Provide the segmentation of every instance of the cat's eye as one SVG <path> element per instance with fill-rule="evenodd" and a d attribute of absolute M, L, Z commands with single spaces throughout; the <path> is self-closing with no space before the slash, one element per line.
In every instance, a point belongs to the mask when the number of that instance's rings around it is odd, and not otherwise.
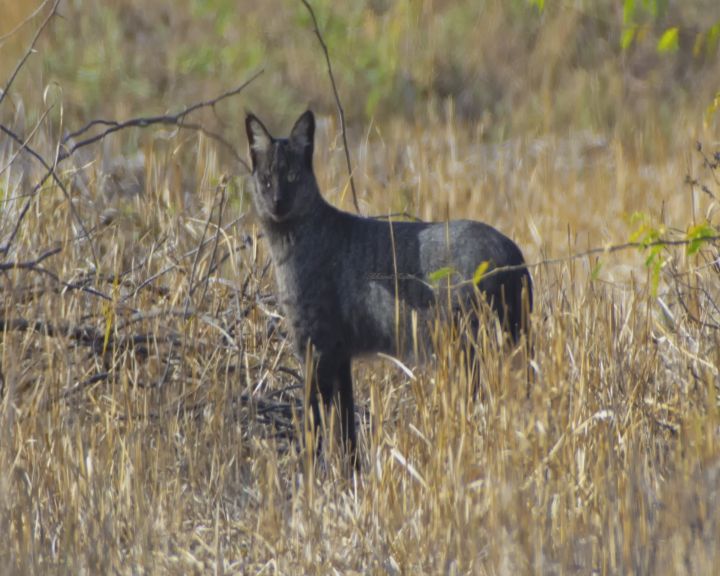
<path fill-rule="evenodd" d="M 271 181 L 270 177 L 266 176 L 262 178 L 262 184 L 264 188 L 269 189 L 271 186 Z"/>
<path fill-rule="evenodd" d="M 295 181 L 297 178 L 297 172 L 294 170 L 292 170 L 287 173 L 287 181 L 291 183 Z"/>

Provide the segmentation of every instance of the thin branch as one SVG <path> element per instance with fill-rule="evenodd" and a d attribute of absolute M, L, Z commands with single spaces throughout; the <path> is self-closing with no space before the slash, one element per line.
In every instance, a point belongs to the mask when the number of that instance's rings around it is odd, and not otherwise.
<path fill-rule="evenodd" d="M 236 161 L 244 167 L 249 174 L 253 171 L 244 159 L 237 151 L 235 147 L 226 139 L 221 135 L 215 132 L 206 129 L 198 123 L 184 123 L 178 124 L 178 128 L 196 131 L 213 140 L 228 150 Z"/>
<path fill-rule="evenodd" d="M 196 285 L 190 286 L 189 293 L 192 296 L 197 287 L 201 284 L 203 285 L 203 290 L 198 303 L 203 303 L 208 290 L 210 277 L 213 273 L 220 239 L 220 231 L 222 228 L 222 222 L 223 214 L 226 202 L 226 197 L 227 179 L 222 179 L 217 189 L 221 196 L 218 211 L 218 220 L 216 226 L 217 232 L 215 235 L 215 240 L 213 246 L 207 273 L 203 279 Z"/>
<path fill-rule="evenodd" d="M 4 254 L 8 253 L 19 231 L 21 224 L 29 210 L 36 193 L 44 184 L 50 176 L 50 172 L 47 172 L 43 177 L 33 188 L 29 195 L 30 196 L 26 201 L 16 219 L 13 229 L 3 247 L 0 247 L 0 253 Z M 4 129 L 4 126 L 0 125 L 0 130 Z"/>
<path fill-rule="evenodd" d="M 55 0 L 49 13 L 36 32 L 32 40 L 30 45 L 12 73 L 4 88 L 0 93 L 0 104 L 4 100 L 17 76 L 29 57 L 34 51 L 35 45 L 40 36 L 49 23 L 52 18 L 57 14 L 57 10 L 60 0 Z"/>
<path fill-rule="evenodd" d="M 201 247 L 205 245 L 205 241 L 210 225 L 212 222 L 212 214 L 215 207 L 215 203 L 213 200 L 213 204 L 209 212 L 207 220 L 204 225 L 198 248 L 198 249 L 195 253 L 191 269 L 188 286 L 188 293 L 186 297 L 184 311 L 186 315 L 188 314 L 192 300 L 194 289 L 195 278 L 200 260 L 202 251 Z M 224 189 L 223 189 L 220 212 L 220 217 L 222 217 L 222 204 L 224 200 Z M 219 242 L 219 229 L 216 237 Z M 222 188 L 221 184 L 218 188 Z M 213 248 L 213 253 L 216 251 Z"/>
<path fill-rule="evenodd" d="M 717 172 L 718 166 L 718 162 L 710 159 L 705 153 L 701 142 L 697 142 L 696 145 L 697 150 L 703 158 L 703 162 L 706 168 L 708 168 L 716 184 L 720 186 L 720 178 Z M 710 195 L 711 197 L 715 198 L 715 197 L 704 184 L 702 187 L 703 191 Z"/>
<path fill-rule="evenodd" d="M 4 262 L 0 263 L 0 271 L 15 269 L 36 269 L 41 262 L 54 255 L 62 251 L 62 247 L 58 246 L 44 252 L 34 260 L 19 262 Z"/>
<path fill-rule="evenodd" d="M 194 258 L 189 279 L 188 287 L 188 293 L 186 297 L 184 309 L 184 316 L 189 319 L 190 306 L 192 302 L 192 298 L 193 284 L 201 254 L 201 247 L 205 244 L 205 240 L 212 218 L 212 213 L 215 205 L 213 201 L 213 205 L 211 208 L 206 222 L 202 234 L 197 251 Z M 170 362 L 175 346 L 174 340 L 171 344 L 165 369 L 157 385 L 161 386 L 166 382 L 169 377 L 172 363 Z M 181 349 L 180 356 L 182 365 L 184 366 L 186 356 L 188 332 L 188 328 L 186 324 L 183 331 L 183 336 L 180 343 Z"/>
<path fill-rule="evenodd" d="M 690 309 L 686 301 L 687 297 L 690 292 L 697 292 L 704 296 L 707 301 L 707 305 L 711 306 L 717 310 L 717 306 L 710 295 L 707 290 L 701 287 L 697 287 L 691 286 L 680 279 L 680 274 L 674 268 L 670 273 L 674 281 L 673 287 L 677 297 L 677 301 L 683 310 L 688 319 L 700 327 L 705 329 L 720 330 L 720 324 L 713 322 L 707 322 L 697 317 Z M 685 294 L 681 289 L 681 287 L 687 289 Z"/>
<path fill-rule="evenodd" d="M 180 263 L 173 263 L 143 281 L 140 285 L 127 295 L 121 298 L 120 302 L 122 303 L 128 300 L 136 297 L 139 292 L 159 278 L 177 268 Z M 215 242 L 221 233 L 221 231 L 227 231 L 247 216 L 241 215 L 232 221 L 216 233 L 212 238 L 208 238 L 197 247 L 179 256 L 178 262 L 196 254 L 211 242 Z"/>
<path fill-rule="evenodd" d="M 680 240 L 660 239 L 660 240 L 649 242 L 631 242 L 590 249 L 583 252 L 572 254 L 568 256 L 543 260 L 538 262 L 519 265 L 506 266 L 494 268 L 483 275 L 483 279 L 505 272 L 517 271 L 527 269 L 532 269 L 552 265 L 566 263 L 595 255 L 608 254 L 630 249 L 658 247 L 686 246 L 698 240 L 696 239 L 686 239 Z M 720 242 L 720 235 L 706 237 L 702 239 L 703 243 L 710 243 Z M 469 283 L 473 280 L 467 280 L 457 284 L 460 285 Z"/>
<path fill-rule="evenodd" d="M 56 171 L 59 161 L 59 156 L 57 153 L 52 166 L 37 152 L 33 149 L 16 134 L 0 123 L 0 130 L 9 136 L 39 162 L 43 165 L 47 172 L 41 181 L 33 190 L 34 192 L 51 176 L 63 193 L 69 205 L 70 211 L 73 217 L 77 222 L 85 236 L 90 236 L 72 200 L 70 193 L 57 175 Z M 20 222 L 25 215 L 27 206 L 28 208 L 31 198 L 24 207 L 8 242 L 0 249 L 0 253 L 7 253 L 18 231 Z M 94 244 L 88 239 L 96 271 L 99 270 L 99 262 Z"/>
<path fill-rule="evenodd" d="M 346 126 L 344 110 L 340 99 L 332 69 L 328 48 L 319 29 L 318 23 L 314 12 L 311 6 L 307 0 L 301 0 L 308 11 L 313 22 L 314 30 L 325 56 L 328 73 L 331 83 L 340 119 L 342 137 L 348 173 L 350 182 L 354 207 L 359 215 L 361 212 L 358 202 L 349 149 L 346 132 Z"/>
<path fill-rule="evenodd" d="M 105 371 L 96 374 L 76 384 L 70 388 L 63 390 L 60 396 L 61 398 L 66 399 L 92 385 L 110 379 L 110 372 Z"/>
<path fill-rule="evenodd" d="M 47 171 L 48 172 L 46 176 L 50 176 L 51 170 L 51 166 L 45 159 L 45 158 L 28 145 L 28 140 L 24 140 L 12 130 L 4 125 L 0 123 L 0 131 L 4 132 L 8 136 L 18 144 L 20 145 L 20 151 L 25 151 L 35 158 L 39 162 L 40 162 Z"/>
<path fill-rule="evenodd" d="M 32 192 L 28 192 L 26 193 L 21 193 L 8 197 L 3 200 L 3 203 L 8 204 L 15 202 L 24 198 L 31 198 L 35 194 Z M 0 253 L 2 253 L 2 250 L 0 250 Z"/>
<path fill-rule="evenodd" d="M 660 246 L 664 247 L 679 246 L 686 246 L 698 240 L 690 239 L 679 240 L 662 239 L 651 242 L 631 242 L 590 249 L 583 252 L 572 254 L 568 256 L 542 260 L 537 262 L 497 267 L 493 268 L 482 275 L 483 280 L 506 272 L 521 271 L 570 262 L 595 255 L 608 254 L 626 250 L 639 248 L 644 249 Z M 425 279 L 408 274 L 403 274 L 398 276 L 405 280 L 415 280 L 432 287 Z M 393 280 L 397 277 L 391 274 L 377 274 L 372 277 L 378 280 Z M 473 279 L 467 279 L 451 285 L 451 289 L 475 283 Z M 720 242 L 720 235 L 705 237 L 702 241 L 709 244 Z"/>
<path fill-rule="evenodd" d="M 89 346 L 97 352 L 104 350 L 106 336 L 104 331 L 85 325 L 75 325 L 68 322 L 53 323 L 42 320 L 29 320 L 22 318 L 8 318 L 0 317 L 0 332 L 18 331 L 23 332 L 34 332 L 43 333 L 50 337 L 66 337 L 81 344 Z M 165 342 L 171 345 L 179 341 L 179 334 L 166 331 L 162 334 L 152 332 L 132 334 L 127 336 L 116 337 L 110 333 L 108 341 L 108 346 L 126 347 L 131 346 L 151 345 L 155 342 Z"/>
<path fill-rule="evenodd" d="M 64 160 L 79 149 L 90 145 L 101 140 L 110 134 L 126 128 L 133 127 L 145 128 L 157 124 L 183 126 L 182 120 L 192 113 L 202 108 L 213 107 L 220 102 L 238 94 L 262 74 L 264 70 L 260 69 L 241 85 L 212 99 L 196 103 L 176 114 L 134 118 L 122 122 L 100 119 L 92 121 L 76 131 L 66 135 L 62 141 L 63 145 L 81 136 L 96 126 L 105 126 L 106 129 L 97 134 L 75 143 L 61 153 L 60 161 Z"/>
<path fill-rule="evenodd" d="M 88 287 L 81 284 L 64 281 L 56 273 L 37 265 L 26 269 L 46 275 L 59 284 L 68 289 L 83 292 L 110 302 L 114 302 L 113 298 L 97 289 Z M 128 307 L 132 312 L 136 312 L 136 310 Z"/>
<path fill-rule="evenodd" d="M 28 145 L 35 135 L 49 113 L 53 109 L 53 104 L 44 111 L 35 126 L 25 138 L 20 147 L 12 156 L 5 166 L 0 169 L 0 175 L 2 175 L 14 162 L 19 154 L 24 151 L 29 150 Z M 14 199 L 22 196 L 16 196 L 11 198 Z M 11 199 L 7 198 L 6 201 Z"/>
<path fill-rule="evenodd" d="M 95 126 L 107 126 L 107 130 L 74 144 L 68 149 L 64 149 L 57 157 L 52 167 L 43 158 L 8 128 L 0 123 L 0 130 L 8 135 L 46 167 L 46 173 L 38 183 L 33 188 L 30 198 L 26 201 L 21 210 L 10 235 L 5 243 L 0 249 L 0 253 L 7 254 L 19 231 L 21 224 L 30 208 L 34 196 L 51 175 L 66 196 L 69 202 L 70 197 L 65 187 L 60 181 L 55 172 L 56 167 L 71 156 L 77 150 L 99 141 L 111 133 L 130 127 L 148 127 L 155 124 L 169 124 L 181 127 L 185 125 L 191 129 L 199 129 L 197 124 L 185 124 L 181 121 L 193 112 L 205 107 L 213 107 L 218 103 L 239 93 L 262 74 L 264 70 L 260 69 L 241 85 L 212 99 L 196 103 L 177 114 L 135 118 L 122 122 L 110 120 L 93 120 L 81 128 L 65 136 L 61 144 L 66 144 L 74 138 L 79 137 Z M 226 147 L 231 149 L 236 159 L 249 171 L 249 167 L 229 143 L 225 142 Z M 203 131 L 206 135 L 223 143 L 222 137 L 211 132 Z M 88 236 L 88 232 L 80 220 L 83 235 Z M 71 210 L 76 217 L 76 211 L 74 205 L 70 202 Z M 90 243 L 94 255 L 94 244 Z"/>
<path fill-rule="evenodd" d="M 106 294 L 94 288 L 90 288 L 79 283 L 62 280 L 57 274 L 39 265 L 40 263 L 61 251 L 62 247 L 58 246 L 47 250 L 35 259 L 30 261 L 23 261 L 19 262 L 13 261 L 0 263 L 0 271 L 5 271 L 15 269 L 27 270 L 39 273 L 47 276 L 57 283 L 70 290 L 83 292 L 110 302 L 114 302 L 112 298 Z M 126 307 L 131 311 L 136 312 L 132 307 Z"/>

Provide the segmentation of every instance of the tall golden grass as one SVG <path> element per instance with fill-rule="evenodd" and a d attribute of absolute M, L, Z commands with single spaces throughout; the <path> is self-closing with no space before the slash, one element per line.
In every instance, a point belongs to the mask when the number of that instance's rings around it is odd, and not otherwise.
<path fill-rule="evenodd" d="M 713 574 L 720 562 L 720 461 L 718 401 L 720 390 L 720 290 L 716 243 L 688 256 L 684 246 L 666 248 L 656 292 L 641 248 L 549 263 L 594 247 L 626 242 L 637 225 L 629 215 L 644 211 L 656 227 L 683 231 L 707 218 L 717 228 L 718 175 L 693 148 L 696 137 L 706 143 L 708 159 L 718 145 L 712 124 L 703 133 L 701 109 L 685 108 L 668 131 L 646 126 L 629 142 L 621 132 L 580 132 L 573 124 L 563 133 L 486 142 L 480 123 L 469 122 L 448 103 L 442 113 L 356 125 L 351 149 L 365 214 L 408 213 L 427 219 L 468 217 L 487 221 L 517 240 L 531 264 L 535 287 L 533 380 L 529 387 L 525 367 L 483 341 L 481 401 L 469 396 L 460 346 L 450 338 L 439 343 L 436 363 L 413 369 L 413 378 L 388 360 L 355 365 L 362 473 L 349 477 L 333 447 L 323 462 L 312 467 L 300 441 L 303 395 L 299 365 L 285 340 L 268 254 L 251 216 L 246 181 L 212 141 L 193 133 L 119 133 L 107 144 L 63 164 L 60 176 L 90 237 L 85 237 L 63 193 L 51 183 L 40 189 L 4 262 L 29 262 L 54 245 L 62 250 L 31 269 L 7 266 L 0 274 L 0 319 L 0 572 L 4 574 L 154 573 L 161 574 L 524 574 Z M 333 117 L 320 122 L 315 164 L 321 188 L 330 202 L 350 210 L 348 179 Z M 0 235 L 6 239 L 29 189 L 42 171 L 17 157 L 0 177 L 3 195 Z M 43 123 L 32 143 L 51 159 L 58 125 Z M 0 169 L 10 163 L 17 148 L 1 140 Z M 29 121 L 42 106 L 22 92 Z M 242 144 L 241 126 L 232 124 L 225 131 Z M 12 127 L 12 114 L 3 111 L 3 123 Z"/>

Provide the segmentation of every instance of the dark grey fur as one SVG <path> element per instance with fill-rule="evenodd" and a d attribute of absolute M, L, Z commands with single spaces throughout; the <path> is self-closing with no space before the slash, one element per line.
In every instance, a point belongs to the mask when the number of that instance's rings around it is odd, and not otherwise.
<path fill-rule="evenodd" d="M 309 110 L 299 117 L 288 139 L 275 139 L 252 113 L 245 118 L 254 176 L 253 200 L 262 227 L 269 242 L 282 307 L 286 315 L 298 357 L 305 359 L 308 342 L 315 348 L 314 381 L 309 392 L 316 425 L 320 422 L 318 392 L 327 408 L 337 396 L 344 440 L 354 456 L 356 441 L 350 359 L 354 357 L 380 352 L 406 357 L 415 349 L 428 350 L 429 341 L 428 321 L 436 318 L 437 309 L 455 309 L 473 310 L 477 294 L 470 281 L 480 264 L 488 261 L 491 267 L 524 265 L 523 255 L 515 243 L 487 224 L 467 220 L 438 223 L 395 222 L 359 217 L 336 209 L 322 199 L 312 167 L 315 121 Z M 526 268 L 495 274 L 481 280 L 479 287 L 516 342 L 525 323 L 524 313 L 532 306 L 531 279 Z M 452 277 L 433 284 L 428 277 L 444 267 L 453 269 Z M 417 311 L 418 338 L 415 342 L 410 311 Z M 448 299 L 447 286 L 460 283 Z M 527 295 L 527 307 L 523 306 L 523 286 Z"/>

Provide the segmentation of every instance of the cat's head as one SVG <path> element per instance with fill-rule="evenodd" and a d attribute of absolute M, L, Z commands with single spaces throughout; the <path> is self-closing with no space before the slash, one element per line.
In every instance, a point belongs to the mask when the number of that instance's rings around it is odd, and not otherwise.
<path fill-rule="evenodd" d="M 246 129 L 250 152 L 254 185 L 253 198 L 257 213 L 261 220 L 279 223 L 299 218 L 311 210 L 318 197 L 319 193 L 312 166 L 315 124 L 313 113 L 308 110 L 298 118 L 288 138 L 274 138 L 260 120 L 249 112 L 246 117 Z"/>

